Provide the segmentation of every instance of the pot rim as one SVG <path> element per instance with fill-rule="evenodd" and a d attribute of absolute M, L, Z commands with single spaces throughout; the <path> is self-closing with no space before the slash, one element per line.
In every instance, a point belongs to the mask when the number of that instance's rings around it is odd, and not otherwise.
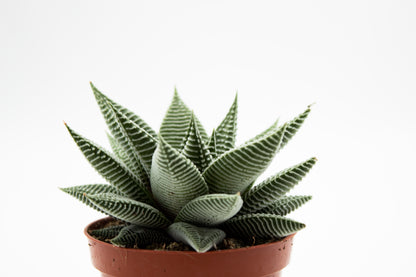
<path fill-rule="evenodd" d="M 217 250 L 200 253 L 193 251 L 166 250 L 153 250 L 147 249 L 129 248 L 119 247 L 107 242 L 102 241 L 95 238 L 88 233 L 89 229 L 94 225 L 100 222 L 112 219 L 111 217 L 106 217 L 94 221 L 88 224 L 84 229 L 84 233 L 87 238 L 92 241 L 107 247 L 112 247 L 116 248 L 123 249 L 123 251 L 131 252 L 135 252 L 139 251 L 145 253 L 154 253 L 170 255 L 176 255 L 180 254 L 191 255 L 216 255 L 224 253 L 237 252 L 242 252 L 267 247 L 271 247 L 275 244 L 281 243 L 283 241 L 288 240 L 294 237 L 297 233 L 292 234 L 285 237 L 277 241 L 269 243 L 266 243 L 258 245 L 240 248 L 234 249 Z"/>

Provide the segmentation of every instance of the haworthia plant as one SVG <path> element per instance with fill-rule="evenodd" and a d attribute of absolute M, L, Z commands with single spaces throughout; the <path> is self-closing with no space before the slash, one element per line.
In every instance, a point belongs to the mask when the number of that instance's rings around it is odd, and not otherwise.
<path fill-rule="evenodd" d="M 138 225 L 133 225 L 133 224 L 124 227 L 120 229 L 116 236 L 111 239 L 111 243 L 117 246 L 124 247 L 142 247 L 152 243 L 156 241 L 163 243 L 167 243 L 171 241 L 170 237 L 164 232 L 160 230 L 156 229 L 150 229 L 144 228 Z"/>
<path fill-rule="evenodd" d="M 192 110 L 187 107 L 175 89 L 174 97 L 164 118 L 158 134 L 139 116 L 106 96 L 91 84 L 97 102 L 111 133 L 108 137 L 113 153 L 85 138 L 67 126 L 68 131 L 89 162 L 109 183 L 67 187 L 62 190 L 87 205 L 124 223 L 114 226 L 91 231 L 91 235 L 121 247 L 145 247 L 153 243 L 167 243 L 172 240 L 185 243 L 198 252 L 205 252 L 215 247 L 227 236 L 243 239 L 279 239 L 303 229 L 305 225 L 284 216 L 310 200 L 311 196 L 291 196 L 285 195 L 306 175 L 316 162 L 316 158 L 311 158 L 276 174 L 256 184 L 257 178 L 264 172 L 275 156 L 297 132 L 309 114 L 310 107 L 292 120 L 279 126 L 277 121 L 264 131 L 241 145 L 235 146 L 237 123 L 237 95 L 225 117 L 209 136 Z"/>

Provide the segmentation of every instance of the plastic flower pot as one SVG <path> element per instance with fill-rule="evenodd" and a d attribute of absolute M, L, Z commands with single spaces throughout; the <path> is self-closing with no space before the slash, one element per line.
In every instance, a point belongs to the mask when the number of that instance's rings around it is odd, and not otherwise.
<path fill-rule="evenodd" d="M 230 277 L 276 277 L 281 276 L 281 270 L 288 265 L 292 247 L 294 234 L 276 242 L 244 248 L 227 250 L 210 251 L 205 253 L 199 253 L 191 251 L 180 251 L 148 250 L 128 248 L 121 248 L 105 242 L 96 239 L 89 235 L 88 231 L 102 227 L 107 222 L 113 220 L 110 218 L 104 218 L 90 224 L 85 228 L 84 232 L 88 239 L 91 256 L 93 265 L 101 272 L 103 277 L 189 277 L 206 277 L 210 276 L 217 277 L 223 276 Z"/>

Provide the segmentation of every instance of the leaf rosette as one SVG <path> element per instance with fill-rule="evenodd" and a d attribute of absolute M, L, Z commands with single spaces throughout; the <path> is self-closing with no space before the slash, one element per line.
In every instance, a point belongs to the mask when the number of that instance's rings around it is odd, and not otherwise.
<path fill-rule="evenodd" d="M 90 164 L 110 184 L 93 184 L 61 188 L 65 192 L 98 211 L 120 220 L 122 225 L 93 230 L 92 234 L 119 247 L 142 247 L 154 243 L 166 243 L 173 240 L 185 243 L 198 252 L 207 252 L 228 236 L 243 238 L 279 239 L 303 229 L 304 224 L 285 217 L 289 213 L 310 200 L 310 196 L 285 195 L 303 179 L 316 162 L 314 157 L 278 173 L 257 184 L 256 180 L 265 171 L 276 155 L 298 131 L 310 112 L 310 107 L 293 119 L 281 125 L 276 122 L 264 131 L 242 145 L 236 146 L 237 114 L 237 95 L 225 117 L 209 136 L 197 116 L 187 106 L 176 91 L 158 132 L 154 131 L 141 117 L 109 98 L 91 84 L 93 92 L 109 130 L 108 137 L 112 151 L 107 150 L 67 126 L 68 131 Z"/>

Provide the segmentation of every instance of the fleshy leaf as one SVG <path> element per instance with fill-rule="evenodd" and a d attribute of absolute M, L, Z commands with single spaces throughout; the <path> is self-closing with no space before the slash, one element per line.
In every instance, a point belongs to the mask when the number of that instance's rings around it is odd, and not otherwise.
<path fill-rule="evenodd" d="M 237 113 L 238 107 L 237 100 L 237 96 L 236 94 L 235 99 L 226 116 L 220 124 L 215 130 L 212 137 L 210 138 L 209 145 L 210 151 L 215 149 L 214 156 L 216 157 L 221 155 L 227 151 L 235 147 L 235 143 L 237 127 Z"/>
<path fill-rule="evenodd" d="M 122 162 L 133 172 L 134 168 L 131 163 L 129 159 L 127 154 L 124 151 L 121 146 L 117 141 L 111 134 L 107 133 L 107 136 L 112 150 L 115 156 Z"/>
<path fill-rule="evenodd" d="M 90 84 L 93 91 L 97 101 L 104 116 L 105 118 L 108 111 L 108 107 L 106 106 L 105 101 L 109 103 L 127 118 L 132 121 L 143 129 L 154 138 L 156 139 L 157 135 L 155 131 L 142 119 L 137 115 L 128 109 L 115 102 L 102 93 L 91 83 Z"/>
<path fill-rule="evenodd" d="M 284 216 L 295 210 L 299 207 L 307 202 L 312 199 L 312 196 L 284 196 L 266 207 L 259 211 L 261 213 L 275 214 L 276 215 Z"/>
<path fill-rule="evenodd" d="M 151 171 L 151 185 L 153 194 L 156 200 L 165 212 L 172 218 L 176 217 L 181 208 L 191 200 L 197 197 L 208 193 L 208 188 L 197 167 L 187 158 L 181 154 L 175 149 L 165 142 L 163 138 L 159 136 L 159 144 L 153 156 L 153 159 Z"/>
<path fill-rule="evenodd" d="M 121 196 L 109 193 L 104 193 L 102 194 L 86 195 L 87 199 L 107 214 L 121 220 L 144 227 L 153 228 L 163 228 L 168 226 L 170 222 L 161 212 L 150 205 Z"/>
<path fill-rule="evenodd" d="M 185 104 L 180 98 L 175 88 L 174 96 L 169 108 L 163 120 L 159 133 L 166 141 L 169 144 L 176 149 L 180 149 L 184 138 L 187 132 L 190 120 L 191 120 L 192 112 Z M 199 120 L 195 118 L 200 134 L 204 141 L 208 140 L 207 134 Z"/>
<path fill-rule="evenodd" d="M 215 159 L 217 158 L 216 151 L 217 153 L 217 138 L 216 131 L 214 128 L 208 142 L 208 148 L 210 152 L 212 158 Z"/>
<path fill-rule="evenodd" d="M 221 224 L 238 213 L 243 204 L 241 197 L 237 194 L 233 195 L 225 194 L 209 194 L 198 197 L 186 204 L 181 210 L 174 222 L 186 222 L 197 225 L 210 226 Z"/>
<path fill-rule="evenodd" d="M 105 96 L 94 87 L 93 88 L 94 94 L 101 111 L 108 126 L 115 139 L 127 155 L 129 161 L 126 163 L 140 180 L 145 187 L 150 187 L 148 174 L 150 166 L 145 164 L 136 150 L 131 134 L 134 133 L 146 134 L 147 137 L 153 137 L 144 130 L 144 129 L 137 125 L 126 117 L 118 110 L 111 103 L 106 96 Z M 155 138 L 149 139 L 153 145 L 153 151 L 156 146 Z M 149 147 L 146 144 L 146 149 Z"/>
<path fill-rule="evenodd" d="M 90 163 L 108 182 L 116 187 L 128 197 L 142 202 L 153 203 L 152 197 L 150 193 L 147 189 L 136 176 L 125 165 L 120 163 L 116 157 L 100 146 L 76 133 L 66 125 L 66 127 L 84 155 Z"/>
<path fill-rule="evenodd" d="M 202 227 L 197 227 L 191 224 L 183 222 L 178 222 L 169 226 L 167 230 L 168 234 L 177 241 L 180 241 L 186 243 L 198 252 L 203 253 L 207 251 L 222 241 L 226 236 L 225 232 L 219 229 L 210 228 Z"/>
<path fill-rule="evenodd" d="M 89 231 L 90 235 L 91 235 L 98 238 L 98 239 L 103 240 L 111 239 L 117 236 L 120 232 L 125 226 L 126 225 L 115 225 L 117 226 L 112 226 L 99 229 L 91 230 Z"/>
<path fill-rule="evenodd" d="M 280 146 L 280 149 L 284 147 L 288 142 L 297 132 L 302 125 L 305 120 L 308 116 L 311 110 L 311 105 L 309 105 L 305 111 L 301 114 L 292 120 L 287 123 L 287 126 L 286 131 L 283 138 L 282 137 L 282 142 Z"/>
<path fill-rule="evenodd" d="M 154 138 L 143 129 L 132 121 L 123 116 L 118 110 L 114 109 L 114 111 L 119 123 L 121 124 L 121 128 L 124 130 L 123 134 L 127 138 L 124 149 L 128 148 L 132 150 L 139 159 L 141 164 L 143 164 L 147 172 L 150 172 L 151 163 L 153 154 L 157 146 L 157 140 Z M 118 141 L 122 141 L 124 139 L 118 139 Z"/>
<path fill-rule="evenodd" d="M 294 119 L 275 129 L 272 129 L 264 135 L 258 136 L 258 139 L 253 139 L 239 147 L 225 153 L 212 162 L 208 168 L 204 171 L 203 175 L 209 187 L 211 193 L 227 193 L 231 194 L 239 192 L 245 192 L 246 190 L 268 166 L 277 153 L 298 130 L 310 111 L 309 106 L 306 111 Z"/>
<path fill-rule="evenodd" d="M 72 186 L 73 187 L 59 188 L 63 191 L 74 197 L 79 200 L 83 203 L 99 211 L 101 211 L 86 198 L 85 194 L 90 194 L 107 193 L 111 193 L 123 196 L 123 192 L 122 194 L 115 186 L 113 186 L 102 184 L 88 184 L 90 185 Z"/>
<path fill-rule="evenodd" d="M 211 193 L 223 193 L 234 194 L 238 192 L 243 192 L 268 166 L 277 152 L 281 140 L 285 130 L 285 126 L 284 126 L 269 136 L 261 140 L 254 141 L 227 152 L 212 162 L 208 168 L 204 171 L 203 175 L 209 187 Z"/>
<path fill-rule="evenodd" d="M 221 226 L 227 233 L 227 234 L 248 239 L 255 238 L 268 239 L 285 237 L 304 228 L 304 224 L 278 215 L 270 214 L 249 214 L 232 218 Z"/>
<path fill-rule="evenodd" d="M 256 136 L 253 138 L 247 141 L 246 144 L 254 141 L 259 140 L 268 136 L 274 132 L 278 130 L 279 126 L 278 125 L 279 120 L 276 120 L 273 124 L 261 133 Z"/>
<path fill-rule="evenodd" d="M 269 205 L 284 195 L 297 184 L 301 181 L 304 176 L 306 175 L 316 162 L 317 158 L 311 158 L 297 165 L 282 171 L 260 183 L 244 195 L 244 205 L 241 211 L 242 214 L 253 213 Z"/>
<path fill-rule="evenodd" d="M 118 235 L 111 240 L 111 243 L 117 246 L 122 247 L 131 247 L 129 248 L 137 247 L 141 247 L 146 246 L 153 243 L 166 243 L 170 241 L 170 238 L 163 232 L 159 230 L 151 229 L 144 228 L 140 226 L 132 224 L 124 227 L 119 233 Z"/>
<path fill-rule="evenodd" d="M 186 136 L 185 136 L 181 153 L 186 157 L 192 161 L 201 172 L 207 168 L 210 163 L 212 159 L 209 150 L 201 136 L 199 132 L 198 127 L 196 123 L 193 113 L 191 119 L 189 126 Z"/>

